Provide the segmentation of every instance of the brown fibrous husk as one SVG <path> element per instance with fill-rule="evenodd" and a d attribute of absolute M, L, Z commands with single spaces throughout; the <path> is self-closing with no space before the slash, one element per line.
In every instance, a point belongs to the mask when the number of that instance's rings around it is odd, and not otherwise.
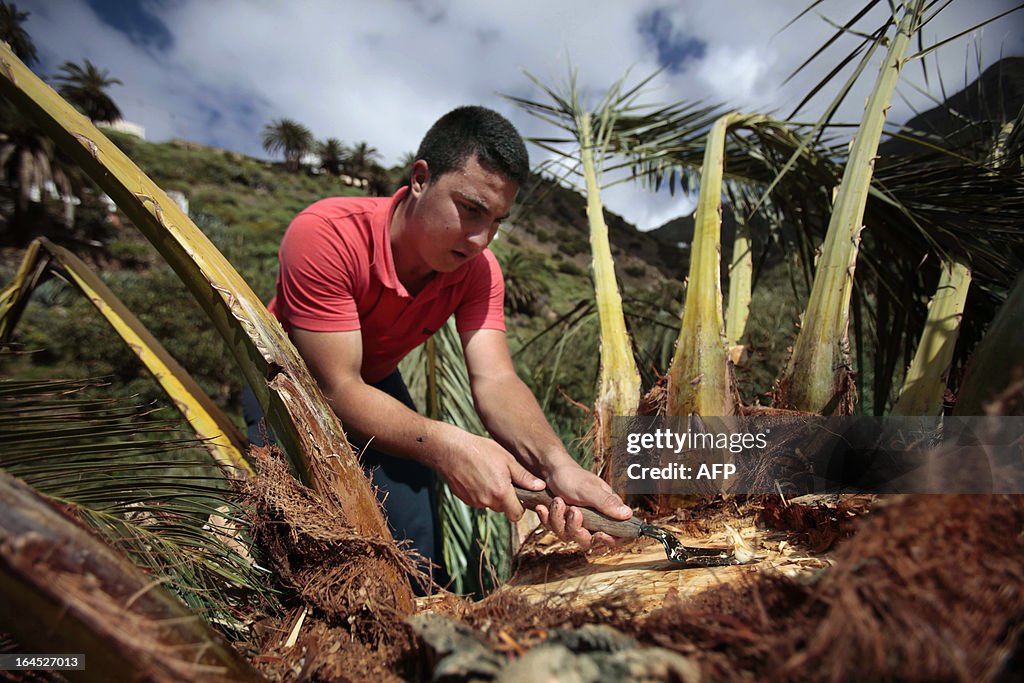
<path fill-rule="evenodd" d="M 586 624 L 603 624 L 629 632 L 643 609 L 640 600 L 628 591 L 612 593 L 593 600 L 577 601 L 575 594 L 554 594 L 539 602 L 514 592 L 499 591 L 468 607 L 460 620 L 476 629 L 498 649 L 514 654 L 522 654 L 516 649 L 515 643 L 526 649 L 546 641 L 549 630 L 577 628 Z"/>
<path fill-rule="evenodd" d="M 252 511 L 252 534 L 268 563 L 287 591 L 294 593 L 295 612 L 267 626 L 267 631 L 275 635 L 266 638 L 256 663 L 279 673 L 299 667 L 315 679 L 336 680 L 332 672 L 348 666 L 346 676 L 385 680 L 391 675 L 389 667 L 411 647 L 409 631 L 402 622 L 405 616 L 395 611 L 395 587 L 388 584 L 379 570 L 381 561 L 396 567 L 398 576 L 408 575 L 428 587 L 430 579 L 419 568 L 421 557 L 390 540 L 361 535 L 345 524 L 340 505 L 329 493 L 322 495 L 300 484 L 291 474 L 277 447 L 252 449 L 258 475 L 245 483 L 243 492 Z M 297 643 L 289 649 L 282 646 L 303 605 L 308 609 Z M 354 674 L 370 664 L 355 666 L 372 652 L 373 664 L 363 677 Z"/>
<path fill-rule="evenodd" d="M 839 546 L 833 558 L 834 565 L 809 584 L 772 574 L 761 574 L 747 584 L 708 592 L 688 602 L 674 599 L 636 624 L 633 632 L 645 641 L 699 659 L 705 675 L 714 680 L 845 681 L 1000 681 L 1020 658 L 1024 628 L 1024 563 L 1024 501 L 1018 496 L 908 496 L 892 500 L 865 519 L 855 536 Z"/>
<path fill-rule="evenodd" d="M 685 598 L 670 592 L 660 608 L 648 612 L 637 597 L 624 591 L 578 602 L 573 595 L 554 595 L 542 602 L 503 590 L 475 604 L 453 598 L 438 609 L 477 630 L 495 651 L 513 658 L 547 641 L 551 631 L 603 623 L 637 638 L 643 645 L 670 649 L 698 662 L 706 680 L 747 681 L 995 681 L 1008 680 L 1024 656 L 1024 497 L 1014 496 L 923 495 L 873 498 L 869 516 L 860 508 L 845 511 L 846 499 L 815 514 L 816 506 L 770 505 L 771 497 L 762 500 L 761 522 L 800 533 L 828 526 L 827 539 L 804 538 L 805 544 L 833 546 L 829 567 L 810 577 L 790 578 L 768 571 L 752 572 L 748 581 Z M 258 512 L 257 536 L 270 552 L 272 565 L 312 611 L 294 648 L 281 647 L 300 609 L 280 620 L 263 653 L 280 678 L 388 680 L 419 674 L 417 638 L 398 616 L 376 608 L 386 604 L 386 587 L 376 586 L 359 561 L 364 556 L 392 557 L 393 548 L 338 527 L 322 501 L 295 482 L 282 462 L 262 455 L 258 460 L 263 482 L 253 494 Z M 393 560 L 409 572 L 414 562 L 400 552 Z"/>
<path fill-rule="evenodd" d="M 414 649 L 413 638 L 408 628 L 400 622 L 390 625 L 394 630 L 389 641 L 372 645 L 355 636 L 346 625 L 332 625 L 315 613 L 304 618 L 296 643 L 289 648 L 285 642 L 301 613 L 301 609 L 297 608 L 284 617 L 268 624 L 257 655 L 253 657 L 254 663 L 268 679 L 275 681 L 329 681 L 392 682 L 409 679 L 406 674 L 407 660 Z"/>
<path fill-rule="evenodd" d="M 757 523 L 773 530 L 789 532 L 789 542 L 806 546 L 815 553 L 824 553 L 831 549 L 837 542 L 854 534 L 860 517 L 868 512 L 876 496 L 870 494 L 809 496 L 788 501 L 779 496 L 756 496 Z"/>

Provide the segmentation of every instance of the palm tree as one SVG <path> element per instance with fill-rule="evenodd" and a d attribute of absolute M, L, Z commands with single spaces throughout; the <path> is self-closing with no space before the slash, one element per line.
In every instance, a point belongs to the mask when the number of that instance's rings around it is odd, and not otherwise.
<path fill-rule="evenodd" d="M 397 187 L 407 183 L 409 181 L 399 182 L 395 182 L 393 173 L 378 163 L 372 163 L 366 176 L 367 182 L 367 191 L 372 196 L 390 196 L 395 192 Z"/>
<path fill-rule="evenodd" d="M 370 146 L 367 142 L 363 141 L 352 146 L 349 150 L 347 169 L 350 175 L 359 178 L 368 178 L 372 171 L 374 166 L 382 157 L 378 150 L 374 147 Z"/>
<path fill-rule="evenodd" d="M 540 305 L 545 293 L 543 285 L 537 277 L 537 272 L 544 268 L 543 260 L 530 256 L 529 252 L 515 251 L 501 259 L 502 268 L 505 284 L 505 310 L 508 315 L 525 315 L 530 316 L 539 314 Z"/>
<path fill-rule="evenodd" d="M 314 148 L 314 139 L 310 130 L 303 125 L 291 119 L 283 118 L 271 122 L 263 129 L 263 147 L 268 153 L 275 154 L 281 151 L 285 158 L 285 166 L 289 171 L 294 172 L 298 171 L 302 156 Z"/>
<path fill-rule="evenodd" d="M 42 133 L 36 124 L 4 100 L 0 106 L 0 172 L 13 197 L 13 213 L 8 220 L 9 232 L 3 241 L 22 247 L 31 239 L 33 230 L 38 230 L 45 221 L 45 215 L 32 209 L 34 205 L 45 204 L 50 195 L 49 188 L 54 188 L 63 198 L 72 195 L 77 179 L 74 167 L 63 162 L 51 139 Z M 70 216 L 65 215 L 65 227 L 70 227 Z"/>
<path fill-rule="evenodd" d="M 110 122 L 120 119 L 123 114 L 105 90 L 111 86 L 124 84 L 119 79 L 110 78 L 106 70 L 101 71 L 86 58 L 84 68 L 71 62 L 64 62 L 59 69 L 61 73 L 56 77 L 61 83 L 59 91 L 64 98 L 94 122 Z"/>
<path fill-rule="evenodd" d="M 336 138 L 329 138 L 323 142 L 318 144 L 318 152 L 321 159 L 321 166 L 330 174 L 336 176 L 340 176 L 346 153 L 345 146 Z"/>
<path fill-rule="evenodd" d="M 12 3 L 0 2 L 0 39 L 8 43 L 15 54 L 28 65 L 38 61 L 36 49 L 29 35 L 21 25 L 28 17 L 30 13 L 18 11 L 16 5 Z"/>

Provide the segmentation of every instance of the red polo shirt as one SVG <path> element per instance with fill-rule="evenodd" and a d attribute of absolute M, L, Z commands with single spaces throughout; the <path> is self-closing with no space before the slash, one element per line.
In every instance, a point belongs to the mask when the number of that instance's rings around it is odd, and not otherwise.
<path fill-rule="evenodd" d="M 276 295 L 267 307 L 290 334 L 294 327 L 320 332 L 361 330 L 363 347 L 362 378 L 371 384 L 388 376 L 408 352 L 435 333 L 454 312 L 459 333 L 483 328 L 505 330 L 503 311 L 504 285 L 500 267 L 489 249 L 451 273 L 438 273 L 418 295 L 412 297 L 396 276 L 390 241 L 390 226 L 393 212 L 409 189 L 404 187 L 391 198 L 330 198 L 318 201 L 300 213 L 289 226 L 280 246 Z"/>

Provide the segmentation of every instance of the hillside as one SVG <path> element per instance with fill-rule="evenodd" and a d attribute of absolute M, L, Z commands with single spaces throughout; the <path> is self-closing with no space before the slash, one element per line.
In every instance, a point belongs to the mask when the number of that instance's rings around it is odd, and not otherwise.
<path fill-rule="evenodd" d="M 984 153 L 993 134 L 992 122 L 1006 122 L 1016 118 L 1024 105 L 1024 57 L 1006 57 L 987 68 L 981 75 L 947 98 L 944 102 L 913 117 L 904 124 L 905 129 L 950 140 L 959 149 L 974 153 Z M 921 153 L 922 148 L 914 142 L 892 137 L 880 145 L 880 154 L 895 155 Z M 955 79 L 944 79 L 947 84 Z"/>

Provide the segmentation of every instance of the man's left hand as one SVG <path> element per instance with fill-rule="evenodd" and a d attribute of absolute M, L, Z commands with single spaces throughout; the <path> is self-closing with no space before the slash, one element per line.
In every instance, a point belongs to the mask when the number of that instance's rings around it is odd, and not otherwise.
<path fill-rule="evenodd" d="M 546 486 L 555 498 L 549 506 L 539 506 L 535 508 L 542 524 L 563 540 L 574 541 L 587 550 L 594 542 L 612 545 L 616 539 L 603 532 L 592 533 L 583 526 L 583 514 L 576 506 L 590 507 L 613 519 L 626 520 L 632 516 L 632 511 L 613 491 L 608 483 L 574 463 L 556 469 L 545 477 Z"/>

